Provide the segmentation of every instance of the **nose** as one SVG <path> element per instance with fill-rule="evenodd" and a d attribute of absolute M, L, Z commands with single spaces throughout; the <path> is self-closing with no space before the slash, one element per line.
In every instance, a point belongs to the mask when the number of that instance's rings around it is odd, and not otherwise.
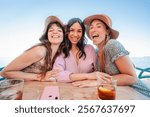
<path fill-rule="evenodd" d="M 74 31 L 73 34 L 75 36 L 77 36 L 78 35 L 76 31 Z"/>
<path fill-rule="evenodd" d="M 58 32 L 56 31 L 55 29 L 53 32 L 54 34 Z"/>
<path fill-rule="evenodd" d="M 91 33 L 95 32 L 95 28 L 93 28 L 88 31 Z"/>
<path fill-rule="evenodd" d="M 53 30 L 54 35 L 55 34 L 58 33 L 58 30 L 54 29 L 56 30 Z"/>

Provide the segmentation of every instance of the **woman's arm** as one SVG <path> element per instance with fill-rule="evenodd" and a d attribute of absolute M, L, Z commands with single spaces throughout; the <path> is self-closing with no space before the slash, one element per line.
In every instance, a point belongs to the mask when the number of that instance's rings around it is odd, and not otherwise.
<path fill-rule="evenodd" d="M 69 74 L 71 75 L 69 76 L 71 81 L 74 82 L 74 81 L 78 81 L 90 79 L 96 79 L 96 77 L 94 73 L 71 73 L 73 74 Z"/>
<path fill-rule="evenodd" d="M 137 79 L 137 77 L 133 64 L 130 59 L 128 55 L 129 55 L 129 53 L 121 43 L 116 40 L 112 39 L 108 41 L 105 47 L 105 50 L 109 56 L 111 60 L 111 62 L 113 62 L 116 66 L 118 69 L 120 73 L 120 74 L 113 75 L 113 79 L 116 79 L 117 80 L 117 84 L 120 85 L 130 85 L 136 83 Z"/>
<path fill-rule="evenodd" d="M 71 74 L 70 77 L 71 81 L 75 82 L 76 81 L 89 80 L 97 80 L 98 76 L 99 77 L 101 81 L 109 81 L 112 77 L 109 75 L 105 73 L 96 71 L 97 72 L 87 73 L 79 73 Z"/>
<path fill-rule="evenodd" d="M 87 79 L 87 77 L 86 73 L 76 74 L 72 73 L 67 66 L 69 65 L 67 63 L 66 65 L 65 58 L 61 55 L 57 57 L 53 66 L 53 69 L 58 69 L 60 71 L 58 76 L 55 77 L 58 82 L 71 82 L 76 80 L 79 81 L 77 80 L 82 80 Z M 71 59 L 68 59 L 68 60 L 70 64 L 71 66 L 71 61 L 69 61 Z M 70 67 L 73 69 L 73 66 Z"/>
<path fill-rule="evenodd" d="M 131 85 L 135 83 L 136 83 L 137 79 L 137 76 L 133 65 L 128 56 L 124 56 L 122 57 L 121 57 L 115 61 L 115 63 L 121 73 L 122 74 L 115 75 L 111 77 L 107 76 L 107 74 L 100 72 L 96 72 L 97 75 L 99 75 L 99 77 L 101 81 L 101 82 L 105 81 L 107 82 L 108 80 L 108 83 L 110 78 L 118 80 L 117 81 L 117 85 Z M 94 81 L 94 73 L 92 76 L 92 73 L 89 73 L 85 74 L 73 74 L 70 76 L 75 78 L 72 78 L 72 80 L 74 79 L 75 82 L 72 83 L 73 86 L 82 87 L 87 87 L 96 86 L 97 84 L 97 80 L 95 79 Z M 83 79 L 82 81 L 80 80 Z"/>
<path fill-rule="evenodd" d="M 115 63 L 121 74 L 114 75 L 113 78 L 114 79 L 118 80 L 117 81 L 117 84 L 120 85 L 131 85 L 137 82 L 137 77 L 135 69 L 132 62 L 131 61 L 128 55 L 126 56 L 119 57 L 116 61 L 115 59 Z"/>
<path fill-rule="evenodd" d="M 18 78 L 28 80 L 38 80 L 40 79 L 40 75 L 39 74 L 31 73 L 26 73 L 22 71 L 21 70 L 34 63 L 41 60 L 41 59 L 45 57 L 46 53 L 46 51 L 45 47 L 41 46 L 36 46 L 38 47 L 35 47 L 27 51 L 26 51 L 15 59 L 3 69 L 1 74 L 3 77 L 10 78 Z"/>
<path fill-rule="evenodd" d="M 65 59 L 63 55 L 64 54 L 62 54 L 58 56 L 55 61 L 53 66 L 53 70 L 58 70 L 59 72 L 59 74 L 53 78 L 57 79 L 56 80 L 56 81 L 61 82 L 71 82 L 71 81 L 69 77 L 72 72 L 68 71 L 66 68 L 67 65 L 66 64 Z M 69 58 L 69 62 L 72 62 L 70 60 Z"/>

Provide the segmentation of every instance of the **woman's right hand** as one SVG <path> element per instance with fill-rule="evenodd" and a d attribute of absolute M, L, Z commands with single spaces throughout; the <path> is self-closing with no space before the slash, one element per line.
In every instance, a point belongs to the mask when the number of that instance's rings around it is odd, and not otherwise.
<path fill-rule="evenodd" d="M 76 87 L 82 87 L 80 88 L 87 87 L 93 87 L 97 86 L 97 80 L 81 80 L 83 81 L 78 81 L 72 82 L 72 85 Z"/>
<path fill-rule="evenodd" d="M 42 75 L 38 77 L 37 76 L 37 80 L 42 81 L 54 81 L 56 76 L 60 75 L 59 74 L 59 70 L 58 69 L 54 69 L 50 71 L 47 71 L 44 77 L 42 79 Z"/>
<path fill-rule="evenodd" d="M 90 73 L 87 75 L 87 79 L 90 80 L 97 79 L 101 82 L 109 82 L 112 78 L 113 77 L 109 75 L 109 74 L 97 71 L 95 72 Z"/>

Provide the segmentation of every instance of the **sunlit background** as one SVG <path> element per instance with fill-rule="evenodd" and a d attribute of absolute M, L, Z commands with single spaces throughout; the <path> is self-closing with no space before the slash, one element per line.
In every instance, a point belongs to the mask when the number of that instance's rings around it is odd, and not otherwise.
<path fill-rule="evenodd" d="M 149 29 L 150 25 L 150 0 L 0 0 L 0 67 L 5 65 L 24 51 L 33 45 L 39 42 L 39 38 L 41 35 L 44 28 L 44 21 L 47 16 L 54 15 L 58 17 L 65 23 L 71 18 L 76 17 L 83 19 L 89 15 L 98 14 L 106 14 L 110 16 L 112 20 L 113 24 L 113 28 L 119 31 L 120 33 L 118 40 L 121 42 L 130 53 L 130 57 L 139 57 L 150 56 L 150 33 Z"/>

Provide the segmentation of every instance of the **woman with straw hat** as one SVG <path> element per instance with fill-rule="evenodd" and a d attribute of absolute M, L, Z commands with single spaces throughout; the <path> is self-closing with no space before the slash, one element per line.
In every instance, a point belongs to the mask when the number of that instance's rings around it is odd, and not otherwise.
<path fill-rule="evenodd" d="M 98 49 L 99 67 L 99 71 L 100 71 L 98 75 L 101 77 L 101 73 L 106 73 L 112 76 L 112 79 L 116 79 L 118 85 L 131 85 L 137 82 L 137 77 L 134 66 L 133 65 L 128 55 L 129 55 L 129 53 L 124 47 L 121 43 L 116 40 L 118 38 L 119 34 L 119 32 L 113 29 L 111 20 L 107 15 L 103 14 L 99 14 L 97 15 L 93 15 L 88 17 L 84 19 L 84 23 L 86 27 L 86 32 L 88 37 L 92 40 L 94 45 L 96 45 Z M 92 85 L 90 80 L 85 80 L 87 81 L 80 81 L 73 84 L 76 86 L 85 86 Z M 93 85 L 96 85 L 96 79 L 93 83 Z"/>
<path fill-rule="evenodd" d="M 45 23 L 45 27 L 42 35 L 40 38 L 40 43 L 32 47 L 25 51 L 25 52 L 15 59 L 4 68 L 1 73 L 2 76 L 8 78 L 15 78 L 28 80 L 47 81 L 51 81 L 50 77 L 51 78 L 57 75 L 58 74 L 58 70 L 52 70 L 53 64 L 57 56 L 63 51 L 63 47 L 65 46 L 64 41 L 64 33 L 65 33 L 64 29 L 64 25 L 60 20 L 60 19 L 54 16 L 50 16 L 46 18 Z"/>

